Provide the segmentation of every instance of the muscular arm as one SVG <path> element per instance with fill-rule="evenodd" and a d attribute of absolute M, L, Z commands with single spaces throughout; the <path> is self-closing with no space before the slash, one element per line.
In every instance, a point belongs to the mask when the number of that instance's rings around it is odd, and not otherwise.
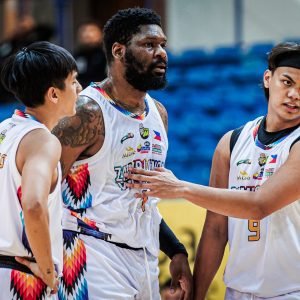
<path fill-rule="evenodd" d="M 221 214 L 239 218 L 260 220 L 265 217 L 300 198 L 300 187 L 299 183 L 300 177 L 300 142 L 297 142 L 292 148 L 286 162 L 279 168 L 277 172 L 270 177 L 256 192 L 235 191 L 219 189 L 211 189 L 207 187 L 184 183 L 184 191 L 181 196 L 201 206 Z"/>
<path fill-rule="evenodd" d="M 17 167 L 21 175 L 21 182 L 22 194 L 21 198 L 22 208 L 24 216 L 25 228 L 29 243 L 41 273 L 42 280 L 51 288 L 55 288 L 55 274 L 52 256 L 49 227 L 48 204 L 48 196 L 53 186 L 57 184 L 57 166 L 61 152 L 61 147 L 59 142 L 55 137 L 44 130 L 39 129 L 31 132 L 23 138 L 19 147 L 16 158 Z"/>
<path fill-rule="evenodd" d="M 75 161 L 79 159 L 83 159 L 91 156 L 98 152 L 103 144 L 105 134 L 105 130 L 102 112 L 98 104 L 93 100 L 85 96 L 80 96 L 77 102 L 76 113 L 74 117 L 67 117 L 61 120 L 58 125 L 54 128 L 52 133 L 60 140 L 62 147 L 62 152 L 61 161 L 63 173 L 63 178 L 65 178 L 69 170 Z"/>
<path fill-rule="evenodd" d="M 228 226 L 228 218 L 210 211 L 207 211 L 206 218 L 200 242 L 197 251 L 193 274 L 195 291 L 194 295 L 197 300 L 205 299 L 206 294 L 209 287 L 222 261 L 223 256 L 228 237 L 227 224 Z M 229 150 L 229 142 L 231 134 L 230 132 L 222 138 L 217 147 L 213 159 L 210 180 L 210 186 L 220 188 L 227 188 L 228 184 L 229 166 L 229 159 L 230 155 Z"/>

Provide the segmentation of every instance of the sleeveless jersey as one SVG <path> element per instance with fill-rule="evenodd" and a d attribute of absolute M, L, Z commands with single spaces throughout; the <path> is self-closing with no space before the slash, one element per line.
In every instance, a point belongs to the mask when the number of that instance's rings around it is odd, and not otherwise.
<path fill-rule="evenodd" d="M 251 293 L 259 297 L 271 297 L 300 290 L 300 217 L 300 202 L 296 201 L 259 221 L 255 220 L 246 220 L 228 217 L 228 228 L 230 253 L 224 277 L 225 284 L 231 288 L 243 292 Z M 263 145 L 258 139 L 258 130 L 261 119 L 259 118 L 246 124 L 239 137 L 233 149 L 230 162 L 229 188 L 233 190 L 255 191 L 278 170 L 281 165 L 287 160 L 292 143 L 300 136 L 300 127 L 270 145 Z"/>
<path fill-rule="evenodd" d="M 157 206 L 158 198 L 150 197 L 146 199 L 137 199 L 133 196 L 137 191 L 126 187 L 124 173 L 128 172 L 129 167 L 151 170 L 157 167 L 164 166 L 168 145 L 168 141 L 163 122 L 153 99 L 147 94 L 145 101 L 146 107 L 149 111 L 145 117 L 134 117 L 128 111 L 124 111 L 114 103 L 102 89 L 95 85 L 86 88 L 81 94 L 95 100 L 101 108 L 105 126 L 105 139 L 102 147 L 93 157 L 75 162 L 63 185 L 63 199 L 65 207 L 63 214 L 63 228 L 79 232 L 91 229 L 109 234 L 111 241 L 125 244 L 135 248 L 146 247 L 154 256 L 158 255 L 159 245 L 159 226 L 161 219 Z"/>
<path fill-rule="evenodd" d="M 30 248 L 25 231 L 24 224 L 24 219 L 22 209 L 21 177 L 16 166 L 16 153 L 20 142 L 26 134 L 35 129 L 41 128 L 49 131 L 45 126 L 36 121 L 26 117 L 15 114 L 11 117 L 0 124 L 0 164 L 1 200 L 1 221 L 2 225 L 0 228 L 0 255 L 28 257 L 34 257 Z M 61 181 L 61 173 L 60 166 L 58 166 L 58 172 L 59 174 L 57 184 L 54 191 L 48 196 L 49 228 L 51 241 L 53 260 L 57 268 L 58 274 L 62 272 L 63 254 L 63 248 L 61 220 L 62 216 Z M 32 182 L 34 185 L 34 174 L 32 174 L 33 178 Z"/>

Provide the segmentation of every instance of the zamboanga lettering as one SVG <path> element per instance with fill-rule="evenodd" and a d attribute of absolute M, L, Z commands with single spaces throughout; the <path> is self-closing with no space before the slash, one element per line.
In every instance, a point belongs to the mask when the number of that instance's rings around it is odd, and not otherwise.
<path fill-rule="evenodd" d="M 128 187 L 124 184 L 127 182 L 131 182 L 132 181 L 124 178 L 124 173 L 128 173 L 128 169 L 131 168 L 136 168 L 148 170 L 152 170 L 155 168 L 160 167 L 164 167 L 164 162 L 159 160 L 151 159 L 136 159 L 123 166 L 115 166 L 114 169 L 116 175 L 115 180 L 116 183 L 122 191 L 126 190 L 127 188 Z"/>
<path fill-rule="evenodd" d="M 255 192 L 255 191 L 259 189 L 260 185 L 255 185 L 257 186 L 231 186 L 230 188 L 234 190 L 238 190 L 251 191 Z"/>

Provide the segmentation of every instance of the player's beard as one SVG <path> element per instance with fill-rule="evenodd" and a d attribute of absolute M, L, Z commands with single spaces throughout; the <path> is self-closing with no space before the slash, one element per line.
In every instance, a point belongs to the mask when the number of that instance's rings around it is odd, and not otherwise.
<path fill-rule="evenodd" d="M 132 85 L 137 90 L 145 92 L 149 90 L 156 90 L 164 88 L 167 84 L 166 73 L 160 75 L 156 75 L 153 71 L 157 66 L 157 64 L 166 63 L 165 60 L 161 59 L 149 65 L 146 70 L 144 64 L 135 56 L 133 54 L 131 50 L 127 49 L 125 56 L 125 62 L 126 68 L 125 73 L 125 77 L 128 83 Z"/>

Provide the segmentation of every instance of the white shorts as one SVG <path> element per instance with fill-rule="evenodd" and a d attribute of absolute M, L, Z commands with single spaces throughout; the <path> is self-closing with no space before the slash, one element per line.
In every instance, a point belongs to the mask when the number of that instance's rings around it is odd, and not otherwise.
<path fill-rule="evenodd" d="M 230 288 L 227 288 L 226 291 L 225 300 L 267 300 L 265 299 L 272 300 L 300 300 L 300 291 L 293 292 L 286 294 L 281 295 L 273 297 L 266 297 L 268 298 L 262 297 L 258 297 L 252 294 L 248 293 L 243 293 Z"/>
<path fill-rule="evenodd" d="M 0 268 L 0 300 L 45 300 L 56 299 L 56 296 L 46 297 L 46 285 L 42 281 L 42 280 L 32 275 L 12 269 Z"/>
<path fill-rule="evenodd" d="M 134 250 L 122 248 L 116 245 L 91 236 L 81 234 L 70 231 L 64 231 L 64 260 L 63 277 L 60 284 L 58 295 L 58 300 L 104 300 L 108 299 L 115 300 L 125 300 L 129 299 L 144 300 L 160 300 L 158 276 L 159 272 L 158 265 L 158 258 L 153 256 L 149 252 L 142 250 Z"/>

